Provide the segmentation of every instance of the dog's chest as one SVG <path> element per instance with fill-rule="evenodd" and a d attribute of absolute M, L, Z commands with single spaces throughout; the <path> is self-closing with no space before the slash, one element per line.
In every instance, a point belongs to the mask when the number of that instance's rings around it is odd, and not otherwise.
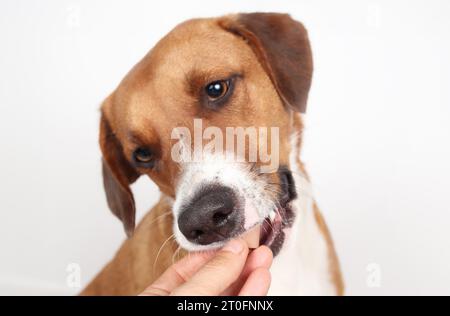
<path fill-rule="evenodd" d="M 336 295 L 336 288 L 332 281 L 330 270 L 330 261 L 328 245 L 324 236 L 319 227 L 314 214 L 313 205 L 313 200 L 309 190 L 305 190 L 309 185 L 304 178 L 297 176 L 296 179 L 297 187 L 301 188 L 298 192 L 298 197 L 293 203 L 297 213 L 295 221 L 292 227 L 289 231 L 285 231 L 286 237 L 284 244 L 280 252 L 275 258 L 271 269 L 272 279 L 269 295 Z"/>

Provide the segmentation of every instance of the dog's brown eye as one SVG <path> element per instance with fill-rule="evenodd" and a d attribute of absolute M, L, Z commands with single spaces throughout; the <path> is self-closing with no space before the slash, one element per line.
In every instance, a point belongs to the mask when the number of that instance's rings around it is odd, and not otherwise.
<path fill-rule="evenodd" d="M 136 162 L 141 163 L 147 164 L 151 162 L 152 160 L 152 156 L 151 151 L 145 148 L 139 148 L 135 150 L 133 154 L 133 157 Z"/>
<path fill-rule="evenodd" d="M 208 84 L 205 88 L 207 94 L 210 99 L 214 100 L 218 99 L 226 94 L 229 88 L 229 81 L 227 80 L 223 80 L 219 81 L 215 81 Z"/>

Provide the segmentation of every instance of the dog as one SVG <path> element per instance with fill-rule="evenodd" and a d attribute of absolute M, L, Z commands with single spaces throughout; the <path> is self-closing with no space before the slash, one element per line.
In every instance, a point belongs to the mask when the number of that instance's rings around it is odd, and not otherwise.
<path fill-rule="evenodd" d="M 190 251 L 201 251 L 220 247 L 228 240 L 242 235 L 256 225 L 261 225 L 261 243 L 271 248 L 275 257 L 271 268 L 272 280 L 269 295 L 342 295 L 344 289 L 339 264 L 329 231 L 312 195 L 309 178 L 300 157 L 303 126 L 302 115 L 305 111 L 313 72 L 312 54 L 307 33 L 303 25 L 286 14 L 274 13 L 242 13 L 215 18 L 195 19 L 181 23 L 154 46 L 151 50 L 125 77 L 116 89 L 102 104 L 99 141 L 103 157 L 103 181 L 109 208 L 122 222 L 128 237 L 112 260 L 80 294 L 85 295 L 135 295 L 141 292 L 177 259 Z M 180 125 L 193 132 L 195 119 L 201 119 L 204 127 L 213 126 L 223 131 L 230 126 L 253 127 L 276 127 L 279 135 L 278 166 L 274 172 L 261 173 L 262 161 L 227 163 L 220 155 L 197 162 L 176 162 L 173 158 L 173 130 Z M 148 175 L 161 190 L 161 198 L 135 229 L 135 205 L 130 185 L 143 175 Z"/>

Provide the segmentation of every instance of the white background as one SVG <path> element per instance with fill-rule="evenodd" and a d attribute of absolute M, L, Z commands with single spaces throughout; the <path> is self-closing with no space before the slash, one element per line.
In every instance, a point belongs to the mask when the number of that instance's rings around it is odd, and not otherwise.
<path fill-rule="evenodd" d="M 308 109 L 303 157 L 313 180 L 315 194 L 332 232 L 341 262 L 348 294 L 368 295 L 389 294 L 450 294 L 450 106 L 450 1 L 444 1 L 180 1 L 25 1 L 9 0 L 0 4 L 0 263 L 0 294 L 73 294 L 80 290 L 66 286 L 67 266 L 72 262 L 80 265 L 82 286 L 110 259 L 124 238 L 121 224 L 109 213 L 104 196 L 100 172 L 100 152 L 97 144 L 99 104 L 136 62 L 171 28 L 184 19 L 243 11 L 277 11 L 290 13 L 308 27 L 315 60 L 315 71 Z M 140 217 L 158 199 L 158 189 L 148 180 L 140 180 L 134 187 Z M 371 287 L 369 266 L 380 270 L 379 287 Z"/>

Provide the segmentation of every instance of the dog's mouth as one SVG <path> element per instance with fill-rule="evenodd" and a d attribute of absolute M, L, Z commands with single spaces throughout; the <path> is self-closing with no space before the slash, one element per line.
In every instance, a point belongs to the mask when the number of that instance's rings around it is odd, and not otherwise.
<path fill-rule="evenodd" d="M 284 240 L 284 234 L 283 229 L 290 226 L 292 223 L 294 215 L 291 208 L 290 203 L 286 203 L 285 205 L 271 211 L 268 217 L 265 218 L 261 226 L 259 245 L 264 245 L 270 248 L 276 254 L 281 246 Z"/>
<path fill-rule="evenodd" d="M 267 246 L 272 249 L 275 255 L 279 251 L 284 240 L 284 234 L 283 229 L 291 226 L 295 215 L 292 209 L 291 204 L 292 200 L 297 197 L 293 178 L 291 172 L 287 169 L 280 169 L 280 174 L 282 194 L 278 202 L 279 207 L 270 211 L 269 216 L 266 217 L 263 222 L 261 228 L 259 244 Z"/>
<path fill-rule="evenodd" d="M 261 227 L 259 245 L 265 245 L 269 247 L 273 244 L 275 239 L 280 233 L 282 229 L 282 217 L 279 211 L 271 211 L 270 216 L 265 219 Z"/>

